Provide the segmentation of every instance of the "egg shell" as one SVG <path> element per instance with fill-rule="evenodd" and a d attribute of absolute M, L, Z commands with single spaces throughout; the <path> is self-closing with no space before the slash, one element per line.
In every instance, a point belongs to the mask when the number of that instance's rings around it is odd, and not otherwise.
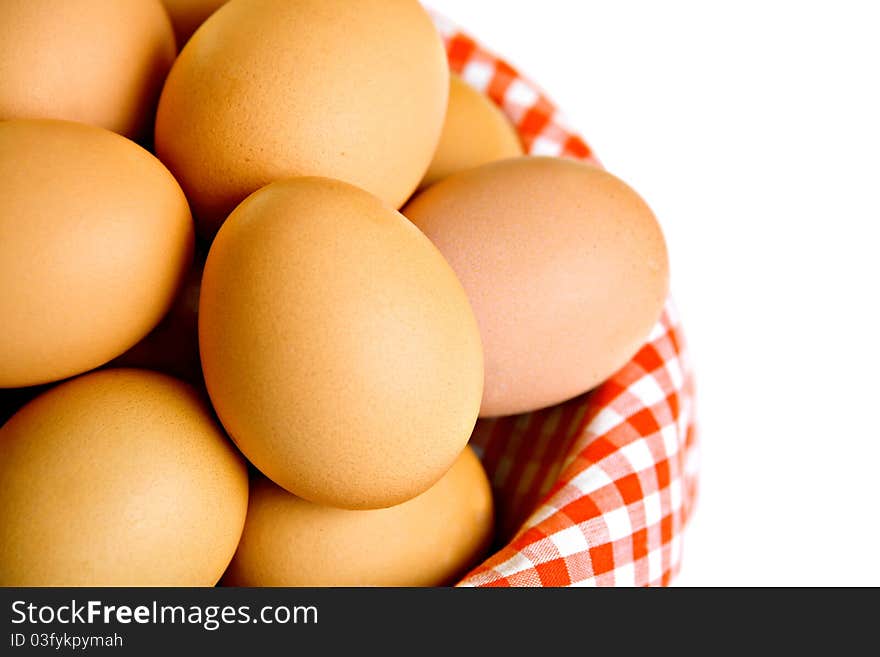
<path fill-rule="evenodd" d="M 159 0 L 3 0 L 0 4 L 0 120 L 23 118 L 52 118 L 83 122 L 105 128 L 132 138 L 147 138 L 151 130 L 157 102 L 164 80 L 175 58 L 176 46 L 170 22 Z"/>
<path fill-rule="evenodd" d="M 190 37 L 209 16 L 228 0 L 161 0 L 173 24 L 178 49 L 182 48 Z"/>
<path fill-rule="evenodd" d="M 0 318 L 0 387 L 19 387 L 59 380 L 102 365 L 133 346 L 156 325 L 169 308 L 192 259 L 194 232 L 186 199 L 170 172 L 152 155 L 134 143 L 114 133 L 83 124 L 50 120 L 0 121 Z"/>
<path fill-rule="evenodd" d="M 300 178 L 274 183 L 253 194 L 232 213 L 212 244 L 204 271 L 199 312 L 199 336 L 203 373 L 214 407 L 233 440 L 256 467 L 282 487 L 311 501 L 347 508 L 391 507 L 424 491 L 444 474 L 467 443 L 476 419 L 482 392 L 482 355 L 477 324 L 460 283 L 437 249 L 401 214 L 360 188 L 326 178 Z"/>
<path fill-rule="evenodd" d="M 58 385 L 26 405 L 0 429 L 0 586 L 211 586 L 218 581 L 236 549 L 247 511 L 248 481 L 246 465 L 213 418 L 207 402 L 188 385 L 158 373 L 123 369 L 97 371 Z"/>
<path fill-rule="evenodd" d="M 644 201 L 620 179 L 594 166 L 572 160 L 542 157 L 520 157 L 492 163 L 446 178 L 418 195 L 403 211 L 444 254 L 465 287 L 480 326 L 485 356 L 485 383 L 481 417 L 522 413 L 553 405 L 591 389 L 624 365 L 637 351 L 660 316 L 668 288 L 668 262 L 664 238 L 655 217 Z"/>
<path fill-rule="evenodd" d="M 454 582 L 479 560 L 490 544 L 493 530 L 493 505 L 490 485 L 482 466 L 470 448 L 466 448 L 450 470 L 437 483 L 417 497 L 394 507 L 374 510 L 346 510 L 313 504 L 291 494 L 261 476 L 253 479 L 246 524 L 239 547 L 223 580 L 223 585 L 240 586 L 440 586 Z"/>
<path fill-rule="evenodd" d="M 197 318 L 201 281 L 206 254 L 196 253 L 194 261 L 169 311 L 156 327 L 143 339 L 130 349 L 109 363 L 109 367 L 124 367 L 148 369 L 163 372 L 199 386 L 203 384 L 199 355 Z"/>
<path fill-rule="evenodd" d="M 448 107 L 441 137 L 432 161 L 420 185 L 424 188 L 454 173 L 497 160 L 523 155 L 524 151 L 515 128 L 500 109 L 489 98 L 456 75 L 451 75 Z"/>
<path fill-rule="evenodd" d="M 156 125 L 156 152 L 177 177 L 191 202 L 202 234 L 211 237 L 230 211 L 250 193 L 272 181 L 298 175 L 328 176 L 355 184 L 399 208 L 417 187 L 431 160 L 441 132 L 448 95 L 448 68 L 442 42 L 425 10 L 414 0 L 232 0 L 211 16 L 185 46 L 168 77 L 159 104 Z"/>

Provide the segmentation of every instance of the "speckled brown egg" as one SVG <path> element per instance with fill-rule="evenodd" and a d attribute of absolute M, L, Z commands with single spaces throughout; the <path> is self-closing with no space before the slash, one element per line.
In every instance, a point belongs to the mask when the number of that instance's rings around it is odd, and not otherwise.
<path fill-rule="evenodd" d="M 572 160 L 540 157 L 523 157 L 493 163 L 451 176 L 422 192 L 402 212 L 424 231 L 446 257 L 465 287 L 479 322 L 485 354 L 485 383 L 481 416 L 494 416 L 520 413 L 552 405 L 591 389 L 624 365 L 642 345 L 661 313 L 668 286 L 668 261 L 663 235 L 653 213 L 637 193 L 615 176 L 593 166 Z"/>
<path fill-rule="evenodd" d="M 102 365 L 133 346 L 156 325 L 169 308 L 190 264 L 193 246 L 193 226 L 186 199 L 171 174 L 155 157 L 134 143 L 112 132 L 82 124 L 50 120 L 0 121 L 0 351 L 0 387 L 21 387 L 59 380 Z"/>
<path fill-rule="evenodd" d="M 448 108 L 440 141 L 428 170 L 419 187 L 423 188 L 454 173 L 493 161 L 523 155 L 523 149 L 515 128 L 497 105 L 486 96 L 455 75 L 451 75 Z"/>
<path fill-rule="evenodd" d="M 229 212 L 247 195 L 271 181 L 299 175 L 330 176 L 359 186 L 399 208 L 418 185 L 432 157 L 442 129 L 448 94 L 448 70 L 443 45 L 430 19 L 417 0 L 232 0 L 209 18 L 184 48 L 167 79 L 159 105 L 156 124 L 156 152 L 178 178 L 193 206 L 201 232 L 212 236 Z"/>
<path fill-rule="evenodd" d="M 182 48 L 190 37 L 207 18 L 228 0 L 162 0 L 173 25 L 178 48 Z"/>
<path fill-rule="evenodd" d="M 434 586 L 451 584 L 477 562 L 489 546 L 493 527 L 493 507 L 490 485 L 479 461 L 468 447 L 442 479 L 416 498 L 390 508 L 374 510 L 346 510 L 312 504 L 289 493 L 262 477 L 253 479 L 247 518 L 241 542 L 222 583 L 234 586 Z"/>
<path fill-rule="evenodd" d="M 168 18 L 159 0 L 3 0 L 0 4 L 0 120 L 22 118 L 56 118 L 82 122 L 102 127 L 132 138 L 146 138 L 150 134 L 159 93 L 176 54 L 174 35 Z"/>
<path fill-rule="evenodd" d="M 204 378 L 216 411 L 233 440 L 256 467 L 286 490 L 311 501 L 347 508 L 374 508 L 392 506 L 423 492 L 449 468 L 467 443 L 478 413 L 483 382 L 482 355 L 477 325 L 460 282 L 434 245 L 402 215 L 372 195 L 346 183 L 325 178 L 300 178 L 274 183 L 249 196 L 227 219 L 210 249 L 203 276 L 199 314 L 199 339 Z"/>
<path fill-rule="evenodd" d="M 218 581 L 236 549 L 247 511 L 248 481 L 246 466 L 213 418 L 208 403 L 189 386 L 159 373 L 125 369 L 97 371 L 58 385 L 26 405 L 0 429 L 0 586 L 212 586 Z"/>

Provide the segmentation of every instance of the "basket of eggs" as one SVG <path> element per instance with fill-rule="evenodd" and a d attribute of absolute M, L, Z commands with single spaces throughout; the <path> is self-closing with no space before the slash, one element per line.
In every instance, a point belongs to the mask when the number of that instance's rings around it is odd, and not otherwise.
<path fill-rule="evenodd" d="M 411 0 L 275 0 L 99 2 L 35 3 L 13 0 L 0 11 L 0 243 L 0 422 L 0 585 L 327 586 L 535 586 L 666 585 L 680 566 L 682 532 L 695 497 L 697 476 L 692 374 L 679 321 L 668 296 L 668 254 L 657 219 L 635 190 L 605 170 L 540 89 L 455 26 Z M 25 31 L 69 71 L 15 48 L 15 30 Z M 100 51 L 122 47 L 87 35 L 125 25 L 128 59 Z M 57 41 L 59 20 L 89 25 Z"/>

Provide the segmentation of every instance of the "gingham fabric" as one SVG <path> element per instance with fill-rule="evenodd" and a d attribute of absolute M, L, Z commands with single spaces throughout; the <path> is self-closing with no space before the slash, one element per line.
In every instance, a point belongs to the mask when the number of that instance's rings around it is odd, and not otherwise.
<path fill-rule="evenodd" d="M 667 585 L 681 566 L 682 532 L 696 495 L 697 461 L 693 383 L 683 336 L 673 305 L 668 302 L 660 320 L 635 358 L 597 389 L 553 408 L 522 415 L 478 421 L 471 442 L 485 467 L 494 488 L 498 521 L 497 551 L 460 581 L 458 586 L 626 586 Z M 441 16 L 432 14 L 445 43 L 451 69 L 476 89 L 486 93 L 514 123 L 529 154 L 571 157 L 599 164 L 588 145 L 571 130 L 547 96 L 508 64 L 487 51 Z"/>

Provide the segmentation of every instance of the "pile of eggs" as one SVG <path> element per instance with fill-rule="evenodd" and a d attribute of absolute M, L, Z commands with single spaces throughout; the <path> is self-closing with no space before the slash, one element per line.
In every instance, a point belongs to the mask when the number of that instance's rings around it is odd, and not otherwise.
<path fill-rule="evenodd" d="M 442 41 L 418 0 L 5 0 L 0 6 L 0 319 L 0 436 L 0 585 L 438 585 L 453 582 L 484 556 L 493 539 L 492 489 L 468 441 L 478 417 L 518 414 L 560 403 L 600 384 L 634 355 L 656 323 L 667 293 L 668 267 L 664 238 L 647 204 L 609 172 L 573 160 L 525 156 L 515 129 L 491 101 L 449 73 Z"/>

